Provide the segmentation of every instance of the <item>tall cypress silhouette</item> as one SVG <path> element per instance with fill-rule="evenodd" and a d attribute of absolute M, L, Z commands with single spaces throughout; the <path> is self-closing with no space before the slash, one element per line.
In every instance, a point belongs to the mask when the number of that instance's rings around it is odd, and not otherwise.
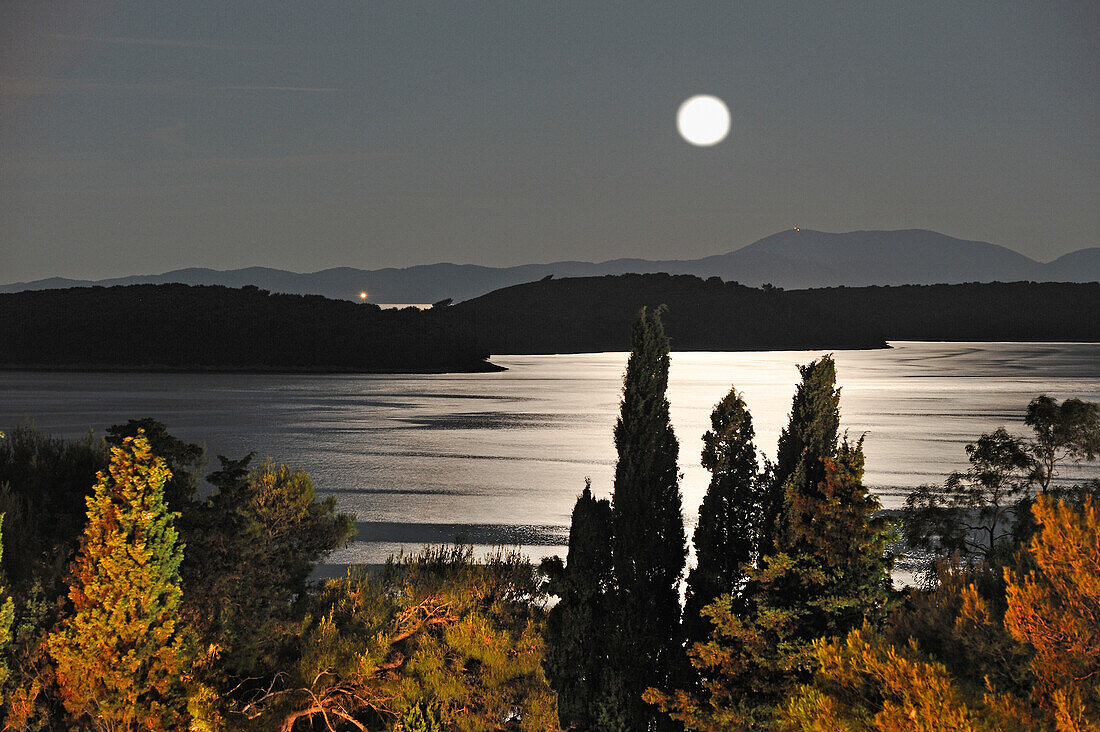
<path fill-rule="evenodd" d="M 782 682 L 805 681 L 805 667 L 792 659 L 809 647 L 815 638 L 844 635 L 866 621 L 882 622 L 890 586 L 890 560 L 884 555 L 889 533 L 885 520 L 874 515 L 881 505 L 862 483 L 864 460 L 861 438 L 854 443 L 838 441 L 840 389 L 836 387 L 836 365 L 829 355 L 800 368 L 802 378 L 793 400 L 790 426 L 780 435 L 774 485 L 782 491 L 780 509 L 773 525 L 774 550 L 761 554 L 761 567 L 753 581 L 757 618 L 786 618 L 769 631 L 778 639 L 776 659 L 793 654 L 778 663 Z"/>
<path fill-rule="evenodd" d="M 852 444 L 846 438 L 838 444 L 839 391 L 835 386 L 835 365 L 829 356 L 800 368 L 803 378 L 794 397 L 790 423 L 780 437 L 778 464 L 772 467 L 765 504 L 776 518 L 761 526 L 775 550 L 761 549 L 740 580 L 743 592 L 719 595 L 705 613 L 713 622 L 708 643 L 694 645 L 691 662 L 699 671 L 699 683 L 650 692 L 646 697 L 694 730 L 772 729 L 780 703 L 796 685 L 809 681 L 813 643 L 821 638 L 845 635 L 865 622 L 882 624 L 891 587 L 890 561 L 884 550 L 891 534 L 886 520 L 875 515 L 881 505 L 862 483 L 864 460 L 861 439 Z"/>
<path fill-rule="evenodd" d="M 829 354 L 819 359 L 799 368 L 802 379 L 793 398 L 789 424 L 781 433 L 777 449 L 777 458 L 764 502 L 764 512 L 760 542 L 760 555 L 765 556 L 774 552 L 789 519 L 784 515 L 788 511 L 791 491 L 814 494 L 825 477 L 823 459 L 836 457 L 839 426 L 840 389 L 835 387 L 836 375 L 835 363 Z"/>
<path fill-rule="evenodd" d="M 613 622 L 608 613 L 608 594 L 611 578 L 611 522 L 609 501 L 594 499 L 587 480 L 585 489 L 578 498 L 572 514 L 567 561 L 564 567 L 557 556 L 543 561 L 542 570 L 548 576 L 547 591 L 561 598 L 548 614 L 545 634 L 546 646 L 544 666 L 549 681 L 557 694 L 559 720 L 563 728 L 595 729 L 606 693 L 604 680 L 610 663 L 606 641 Z"/>
<path fill-rule="evenodd" d="M 680 625 L 679 584 L 687 556 L 677 466 L 678 445 L 669 418 L 669 406 L 666 396 L 669 367 L 669 345 L 660 319 L 661 310 L 642 310 L 632 327 L 632 348 L 625 373 L 621 413 L 613 433 L 618 455 L 611 508 L 612 522 L 612 560 L 615 584 L 616 630 L 612 639 L 611 661 L 617 676 L 617 711 L 602 722 L 604 726 L 619 725 L 631 730 L 674 729 L 679 726 L 640 698 L 647 687 L 667 687 L 686 663 Z"/>
<path fill-rule="evenodd" d="M 705 642 L 713 627 L 709 620 L 700 616 L 700 610 L 721 595 L 731 593 L 735 611 L 744 611 L 743 589 L 746 566 L 756 558 L 762 511 L 762 500 L 752 419 L 740 394 L 733 388 L 716 406 L 711 415 L 712 429 L 705 433 L 701 463 L 713 475 L 699 510 L 699 521 L 693 537 L 697 563 L 689 574 L 683 624 L 686 635 L 690 641 Z"/>
<path fill-rule="evenodd" d="M 797 613 L 800 632 L 805 643 L 824 636 L 842 636 L 868 621 L 878 623 L 885 619 L 886 604 L 891 586 L 891 559 L 885 555 L 885 547 L 891 534 L 888 520 L 876 514 L 882 505 L 863 483 L 864 461 L 862 438 L 851 444 L 845 436 L 834 456 L 822 459 L 822 480 L 814 486 L 814 492 L 792 492 L 788 497 L 787 520 L 779 549 L 794 558 L 796 592 L 781 591 L 773 604 Z"/>

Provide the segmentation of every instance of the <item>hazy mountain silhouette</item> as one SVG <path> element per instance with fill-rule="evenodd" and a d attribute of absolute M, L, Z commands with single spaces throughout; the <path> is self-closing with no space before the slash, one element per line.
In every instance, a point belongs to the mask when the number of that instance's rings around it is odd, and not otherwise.
<path fill-rule="evenodd" d="M 344 267 L 303 274 L 262 267 L 222 271 L 199 268 L 181 269 L 157 275 L 144 275 L 93 281 L 56 278 L 0 286 L 0 292 L 98 285 L 157 284 L 175 282 L 194 285 L 256 286 L 274 292 L 321 295 L 342 299 L 357 299 L 360 291 L 367 291 L 371 302 L 394 303 L 428 303 L 448 298 L 461 301 L 509 286 L 547 277 L 580 277 L 638 273 L 690 274 L 703 277 L 715 276 L 753 286 L 768 283 L 787 288 L 1011 281 L 1066 282 L 1100 282 L 1100 248 L 1081 249 L 1049 263 L 1038 262 L 1009 249 L 991 243 L 963 240 L 926 230 L 870 231 L 835 233 L 793 229 L 781 232 L 729 253 L 690 260 L 617 259 L 598 263 L 570 261 L 499 268 L 446 263 L 374 270 Z"/>
<path fill-rule="evenodd" d="M 1091 276 L 1094 280 L 1100 270 L 1100 247 L 1092 247 L 1066 254 L 1045 266 L 1052 280 L 1073 281 L 1087 281 L 1079 278 Z"/>

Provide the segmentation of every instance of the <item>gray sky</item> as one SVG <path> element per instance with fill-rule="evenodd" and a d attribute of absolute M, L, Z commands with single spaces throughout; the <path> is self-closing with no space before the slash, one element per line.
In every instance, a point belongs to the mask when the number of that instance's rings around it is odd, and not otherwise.
<path fill-rule="evenodd" d="M 501 265 L 570 259 L 698 257 L 732 250 L 781 229 L 927 228 L 1004 245 L 1043 261 L 1100 242 L 1100 6 L 1093 2 L 895 3 L 518 3 L 396 3 L 55 2 L 6 0 L 0 7 L 0 282 L 55 276 L 98 278 L 197 266 L 221 269 L 260 265 L 307 272 L 339 265 L 370 268 L 448 261 Z M 733 114 L 731 135 L 713 148 L 694 148 L 677 137 L 674 114 L 682 100 L 698 92 L 720 96 Z"/>

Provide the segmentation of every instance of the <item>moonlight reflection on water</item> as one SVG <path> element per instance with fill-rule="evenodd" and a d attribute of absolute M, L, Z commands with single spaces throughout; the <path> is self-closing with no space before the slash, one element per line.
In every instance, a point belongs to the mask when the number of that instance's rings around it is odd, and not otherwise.
<path fill-rule="evenodd" d="M 175 435 L 205 444 L 212 462 L 217 454 L 237 457 L 253 450 L 309 471 L 320 494 L 334 494 L 341 509 L 357 513 L 359 541 L 331 559 L 335 562 L 381 562 L 392 552 L 463 535 L 472 544 L 519 543 L 535 558 L 563 551 L 572 504 L 588 476 L 597 494 L 608 494 L 616 460 L 612 439 L 626 358 L 624 353 L 494 357 L 507 371 L 489 374 L 416 375 L 94 374 L 10 372 L 0 374 L 0 429 L 28 417 L 47 432 L 75 436 L 133 418 L 152 416 L 166 423 Z M 1100 401 L 1100 344 L 917 343 L 905 342 L 886 350 L 836 352 L 843 428 L 854 438 L 866 433 L 867 480 L 888 508 L 901 505 L 906 491 L 922 483 L 941 482 L 946 474 L 965 465 L 964 444 L 1002 424 L 1022 433 L 1025 405 L 1038 393 Z M 758 448 L 772 458 L 798 378 L 797 368 L 824 351 L 731 353 L 673 352 L 669 391 L 672 418 L 679 442 L 685 519 L 691 527 L 709 477 L 698 459 L 711 408 L 734 385 L 743 392 L 756 428 Z M 1100 477 L 1096 462 L 1074 475 Z"/>

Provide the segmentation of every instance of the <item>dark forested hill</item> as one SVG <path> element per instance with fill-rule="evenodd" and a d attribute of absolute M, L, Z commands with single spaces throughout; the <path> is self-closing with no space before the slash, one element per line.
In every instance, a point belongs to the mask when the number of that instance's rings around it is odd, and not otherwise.
<path fill-rule="evenodd" d="M 419 310 L 381 310 L 376 306 L 328 299 L 318 296 L 274 295 L 254 287 L 234 289 L 219 286 L 135 285 L 38 291 L 0 295 L 0 365 L 69 368 L 101 368 L 387 372 L 481 371 L 496 368 L 486 362 L 487 352 Z"/>
<path fill-rule="evenodd" d="M 630 321 L 641 306 L 668 305 L 665 324 L 674 350 L 748 350 L 882 347 L 887 340 L 1100 341 L 1100 284 L 1012 283 L 815 289 L 791 291 L 751 288 L 713 278 L 706 280 L 687 275 L 654 274 L 547 280 L 506 288 L 433 313 L 495 354 L 627 350 Z"/>
<path fill-rule="evenodd" d="M 705 281 L 690 275 L 651 274 L 546 280 L 507 288 L 447 308 L 438 315 L 497 354 L 528 353 L 555 353 L 628 350 L 631 322 L 641 306 L 669 306 L 663 320 L 674 350 L 759 350 L 805 348 L 865 348 L 885 346 L 884 337 L 878 332 L 855 329 L 811 305 L 797 303 L 781 291 L 752 288 L 714 278 Z"/>
<path fill-rule="evenodd" d="M 789 290 L 756 288 L 688 275 L 638 274 L 540 281 L 509 287 L 447 308 L 392 310 L 316 296 L 276 295 L 251 287 L 233 289 L 217 286 L 153 285 L 81 288 L 0 294 L 0 366 L 13 367 L 386 372 L 478 371 L 492 369 L 487 354 L 556 353 L 627 350 L 630 322 L 642 306 L 668 305 L 664 320 L 674 350 L 758 350 L 876 348 L 891 340 L 1100 341 L 1100 284 L 1010 283 Z"/>

